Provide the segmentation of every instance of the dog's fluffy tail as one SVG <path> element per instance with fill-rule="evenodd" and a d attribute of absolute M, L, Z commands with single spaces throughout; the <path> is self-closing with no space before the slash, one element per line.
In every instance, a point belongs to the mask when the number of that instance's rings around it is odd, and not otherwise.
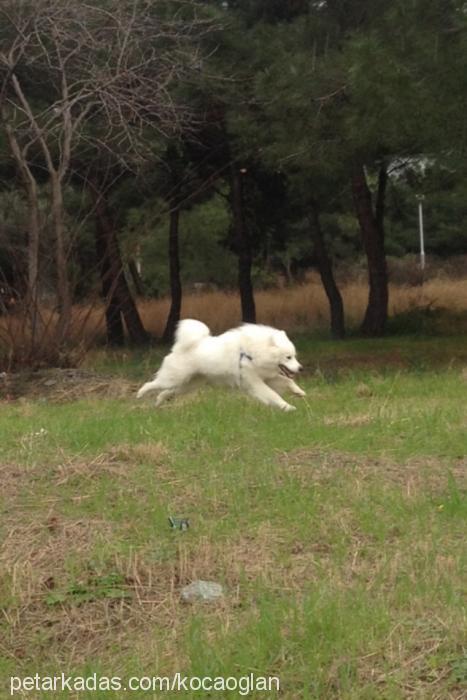
<path fill-rule="evenodd" d="M 175 336 L 175 343 L 173 348 L 173 352 L 185 352 L 205 338 L 210 335 L 210 331 L 206 324 L 196 320 L 190 319 L 179 321 Z"/>

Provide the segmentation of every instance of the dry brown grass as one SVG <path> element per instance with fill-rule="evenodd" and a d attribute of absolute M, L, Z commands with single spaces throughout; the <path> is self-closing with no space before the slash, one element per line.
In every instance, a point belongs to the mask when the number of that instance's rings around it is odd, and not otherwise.
<path fill-rule="evenodd" d="M 90 347 L 102 336 L 104 329 L 103 306 L 94 302 L 87 305 L 75 306 L 72 311 L 71 323 L 66 337 L 62 341 L 57 342 L 58 315 L 53 309 L 44 304 L 38 311 L 36 332 L 33 338 L 27 311 L 18 309 L 13 313 L 0 315 L 0 361 L 4 368 L 10 371 L 16 367 L 74 367 L 79 364 Z"/>
<path fill-rule="evenodd" d="M 320 330 L 329 326 L 329 306 L 321 283 L 316 273 L 311 273 L 307 282 L 301 285 L 257 291 L 255 295 L 258 322 L 285 329 L 290 332 L 305 330 Z M 461 314 L 467 311 L 467 280 L 434 278 L 419 286 L 390 284 L 389 312 L 391 316 L 418 309 L 447 309 L 452 314 Z M 182 318 L 196 318 L 206 323 L 215 334 L 241 323 L 240 301 L 237 293 L 229 291 L 209 291 L 201 293 L 184 294 L 182 306 Z M 80 361 L 88 348 L 105 338 L 105 325 L 102 304 L 94 302 L 91 306 L 81 305 L 74 307 L 69 342 L 70 350 L 60 363 L 65 367 Z M 357 280 L 341 285 L 347 323 L 349 327 L 358 325 L 362 321 L 368 298 L 368 288 L 365 281 Z M 18 355 L 27 355 L 29 339 L 24 319 L 18 315 L 0 317 L 0 342 L 6 347 L 15 347 Z M 138 304 L 144 325 L 149 332 L 159 338 L 163 332 L 170 305 L 170 298 L 140 300 Z M 45 309 L 42 316 L 48 320 L 43 338 L 39 343 L 43 350 L 44 357 L 54 354 L 53 343 L 47 334 L 47 328 L 53 329 L 53 314 Z"/>
<path fill-rule="evenodd" d="M 316 275 L 311 275 L 309 281 L 304 285 L 276 289 L 260 290 L 255 293 L 258 322 L 292 331 L 309 330 L 326 328 L 329 324 L 329 305 L 321 284 Z M 448 309 L 455 314 L 467 311 L 467 280 L 454 280 L 434 279 L 425 283 L 424 287 L 403 286 L 391 284 L 389 310 L 391 316 L 418 308 Z M 215 334 L 241 323 L 240 301 L 237 293 L 224 291 L 211 291 L 197 294 L 185 294 L 182 309 L 182 318 L 196 318 L 206 323 Z M 362 282 L 350 282 L 342 287 L 347 322 L 350 326 L 359 324 L 365 311 L 368 295 L 367 285 Z M 139 307 L 144 324 L 148 331 L 158 337 L 162 334 L 170 305 L 168 297 L 157 300 L 140 300 Z M 102 327 L 102 309 L 96 309 L 89 317 L 93 328 Z"/>
<path fill-rule="evenodd" d="M 307 284 L 279 289 L 261 290 L 255 294 L 259 322 L 282 328 L 288 331 L 318 329 L 329 326 L 329 305 L 321 284 L 316 275 L 312 275 Z M 390 285 L 390 300 L 389 311 L 391 316 L 417 308 L 446 308 L 455 313 L 467 311 L 467 280 L 449 280 L 435 279 L 428 282 L 422 287 Z M 187 318 L 191 317 L 201 319 L 216 333 L 238 324 L 241 320 L 239 299 L 237 294 L 217 291 L 185 296 L 182 308 L 182 316 Z M 367 285 L 361 282 L 351 282 L 342 287 L 347 323 L 354 326 L 361 321 L 366 307 L 368 295 Z M 170 303 L 165 299 L 141 302 L 140 307 L 143 319 L 148 329 L 156 335 L 161 334 Z"/>
<path fill-rule="evenodd" d="M 9 399 L 24 397 L 31 399 L 45 399 L 58 403 L 73 401 L 86 398 L 122 398 L 133 396 L 137 388 L 137 384 L 121 377 L 110 377 L 85 369 L 68 369 L 55 368 L 32 371 L 26 371 L 9 373 L 0 379 L 0 392 Z"/>

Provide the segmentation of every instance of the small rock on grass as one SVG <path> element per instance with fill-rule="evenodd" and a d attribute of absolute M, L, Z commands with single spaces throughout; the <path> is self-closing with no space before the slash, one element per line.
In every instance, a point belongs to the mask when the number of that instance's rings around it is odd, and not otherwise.
<path fill-rule="evenodd" d="M 209 581 L 197 580 L 186 586 L 181 591 L 181 597 L 183 602 L 191 603 L 199 601 L 208 603 L 215 602 L 223 598 L 224 594 L 222 585 L 218 583 Z"/>

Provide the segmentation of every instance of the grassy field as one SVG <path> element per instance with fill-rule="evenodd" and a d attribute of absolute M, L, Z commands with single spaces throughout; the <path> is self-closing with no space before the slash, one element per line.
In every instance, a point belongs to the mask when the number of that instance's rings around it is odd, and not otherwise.
<path fill-rule="evenodd" d="M 174 674 L 241 676 L 249 673 L 280 676 L 281 693 L 254 692 L 247 697 L 325 700 L 461 700 L 467 688 L 465 584 L 466 580 L 467 338 L 326 342 L 302 338 L 297 343 L 308 371 L 302 382 L 309 394 L 292 414 L 281 414 L 227 391 L 208 389 L 155 411 L 149 401 L 137 402 L 132 391 L 156 367 L 160 352 L 95 354 L 87 362 L 102 377 L 94 394 L 90 377 L 75 392 L 60 391 L 57 379 L 34 381 L 18 400 L 7 390 L 0 404 L 0 458 L 2 482 L 2 545 L 0 557 L 1 624 L 1 677 L 68 672 L 76 675 L 149 676 Z M 225 586 L 225 598 L 214 606 L 181 604 L 180 588 L 194 579 L 216 580 Z M 33 691 L 24 697 L 116 698 L 239 697 L 238 692 L 161 694 L 112 692 L 44 693 Z M 190 517 L 191 528 L 184 532 L 169 529 L 168 515 Z M 1 698 L 9 696 L 6 682 L 0 689 Z"/>

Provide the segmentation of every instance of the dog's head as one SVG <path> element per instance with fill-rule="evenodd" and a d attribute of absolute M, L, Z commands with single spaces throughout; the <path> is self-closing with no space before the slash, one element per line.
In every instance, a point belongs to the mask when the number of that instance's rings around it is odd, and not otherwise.
<path fill-rule="evenodd" d="M 280 374 L 288 378 L 293 378 L 293 376 L 302 370 L 302 366 L 298 361 L 296 357 L 296 351 L 295 347 L 284 331 L 275 331 L 271 338 L 271 343 L 273 347 L 277 365 L 277 368 Z"/>

